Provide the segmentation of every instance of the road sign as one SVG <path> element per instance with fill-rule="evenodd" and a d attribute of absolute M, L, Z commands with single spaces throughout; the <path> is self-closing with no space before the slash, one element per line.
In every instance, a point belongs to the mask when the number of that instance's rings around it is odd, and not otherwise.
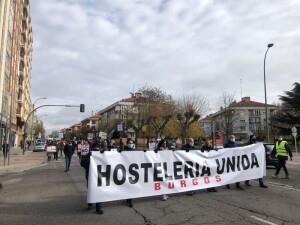
<path fill-rule="evenodd" d="M 296 131 L 295 133 L 293 132 L 292 132 L 292 135 L 295 139 L 297 135 Z"/>
<path fill-rule="evenodd" d="M 297 128 L 296 127 L 292 127 L 291 129 L 292 133 L 296 133 L 297 132 Z"/>
<path fill-rule="evenodd" d="M 123 124 L 118 124 L 117 127 L 117 131 L 123 131 Z"/>

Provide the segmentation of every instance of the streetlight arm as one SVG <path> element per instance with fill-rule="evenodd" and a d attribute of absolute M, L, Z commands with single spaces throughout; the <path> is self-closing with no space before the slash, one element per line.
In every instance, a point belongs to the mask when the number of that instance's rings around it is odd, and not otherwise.
<path fill-rule="evenodd" d="M 267 104 L 267 100 L 266 85 L 266 79 L 265 70 L 266 58 L 269 48 L 273 46 L 275 44 L 268 44 L 264 59 L 264 85 L 265 101 L 265 108 L 266 122 L 267 136 L 267 140 L 269 143 L 269 134 L 268 119 Z"/>
<path fill-rule="evenodd" d="M 70 107 L 79 107 L 81 106 L 73 105 L 44 105 L 37 107 L 32 110 L 29 114 L 26 120 L 25 119 L 24 128 L 23 144 L 23 155 L 25 152 L 25 146 L 26 126 L 27 122 L 31 115 L 33 113 L 38 109 L 43 107 L 54 106 Z"/>

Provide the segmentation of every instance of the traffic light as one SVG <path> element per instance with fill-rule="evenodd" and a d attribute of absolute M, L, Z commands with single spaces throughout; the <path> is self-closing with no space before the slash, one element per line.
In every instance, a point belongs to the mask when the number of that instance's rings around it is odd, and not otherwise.
<path fill-rule="evenodd" d="M 85 105 L 84 104 L 80 104 L 80 112 L 85 112 Z"/>

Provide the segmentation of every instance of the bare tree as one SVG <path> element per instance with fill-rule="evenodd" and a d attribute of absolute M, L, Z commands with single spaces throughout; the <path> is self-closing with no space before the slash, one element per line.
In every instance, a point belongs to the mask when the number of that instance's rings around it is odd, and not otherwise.
<path fill-rule="evenodd" d="M 187 136 L 187 132 L 191 124 L 192 124 L 196 122 L 203 116 L 208 112 L 209 108 L 208 100 L 207 100 L 206 96 L 202 94 L 195 91 L 191 91 L 193 92 L 187 92 L 182 95 L 177 101 L 177 120 L 179 121 L 181 130 L 181 137 L 184 145 L 186 142 Z"/>
<path fill-rule="evenodd" d="M 235 94 L 233 93 L 229 93 L 225 91 L 223 91 L 221 95 L 219 97 L 217 103 L 220 109 L 220 120 L 218 121 L 219 129 L 223 130 L 223 131 L 227 136 L 233 133 L 238 127 L 239 114 L 237 110 L 233 107 L 236 102 L 235 99 Z"/>
<path fill-rule="evenodd" d="M 142 93 L 143 99 L 143 104 L 145 111 L 145 117 L 143 118 L 147 118 L 147 123 L 150 123 L 154 128 L 156 132 L 156 136 L 157 138 L 161 137 L 162 130 L 163 130 L 166 125 L 172 117 L 175 110 L 175 103 L 172 98 L 172 96 L 163 91 L 161 88 L 153 87 L 145 85 L 138 90 Z"/>

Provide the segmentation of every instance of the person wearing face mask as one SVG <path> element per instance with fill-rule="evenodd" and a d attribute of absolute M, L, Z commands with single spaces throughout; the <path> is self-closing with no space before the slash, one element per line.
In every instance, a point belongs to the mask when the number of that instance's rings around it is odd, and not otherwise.
<path fill-rule="evenodd" d="M 291 162 L 293 157 L 292 153 L 287 143 L 287 142 L 282 139 L 282 136 L 280 136 L 279 135 L 278 140 L 275 145 L 271 154 L 275 154 L 275 151 L 278 159 L 278 163 L 276 169 L 275 175 L 272 176 L 273 178 L 278 179 L 278 176 L 282 166 L 285 172 L 285 177 L 286 179 L 290 179 L 290 177 L 288 171 L 286 167 L 286 162 L 288 159 L 288 154 L 290 157 Z"/>
<path fill-rule="evenodd" d="M 194 143 L 194 139 L 192 138 L 188 138 L 188 139 L 187 143 L 183 146 L 183 150 L 186 150 L 187 151 L 195 149 Z"/>
<path fill-rule="evenodd" d="M 250 135 L 250 138 L 248 143 L 246 144 L 248 145 L 255 144 L 256 142 L 256 136 L 254 135 Z M 269 186 L 266 186 L 263 182 L 263 178 L 259 178 L 259 184 L 261 188 L 266 188 Z M 251 186 L 250 182 L 248 181 L 250 180 L 246 180 L 245 182 L 245 186 Z"/>
<path fill-rule="evenodd" d="M 75 149 L 72 143 L 72 141 L 68 141 L 68 145 L 67 143 L 64 147 L 64 151 L 65 159 L 66 168 L 65 172 L 69 172 L 70 170 L 71 159 L 73 154 L 74 154 Z"/>
<path fill-rule="evenodd" d="M 194 139 L 192 138 L 188 138 L 188 139 L 187 143 L 183 146 L 183 150 L 186 150 L 188 152 L 190 150 L 191 150 L 195 149 L 194 144 Z M 191 196 L 195 194 L 195 192 L 193 191 L 188 191 L 186 194 L 189 196 Z"/>
<path fill-rule="evenodd" d="M 129 151 L 134 150 L 134 144 L 132 140 L 130 139 L 128 139 L 127 142 L 127 144 L 124 148 L 125 151 Z M 126 199 L 126 201 L 125 201 L 131 209 L 133 206 L 133 200 L 131 199 Z"/>
<path fill-rule="evenodd" d="M 238 145 L 235 141 L 235 137 L 234 135 L 230 135 L 229 137 L 229 141 L 225 144 L 224 148 L 234 148 L 238 147 Z M 236 182 L 235 185 L 236 183 L 236 189 L 243 190 L 245 189 L 240 186 L 240 182 Z M 226 187 L 228 189 L 230 189 L 231 188 L 229 184 L 227 184 Z"/>

